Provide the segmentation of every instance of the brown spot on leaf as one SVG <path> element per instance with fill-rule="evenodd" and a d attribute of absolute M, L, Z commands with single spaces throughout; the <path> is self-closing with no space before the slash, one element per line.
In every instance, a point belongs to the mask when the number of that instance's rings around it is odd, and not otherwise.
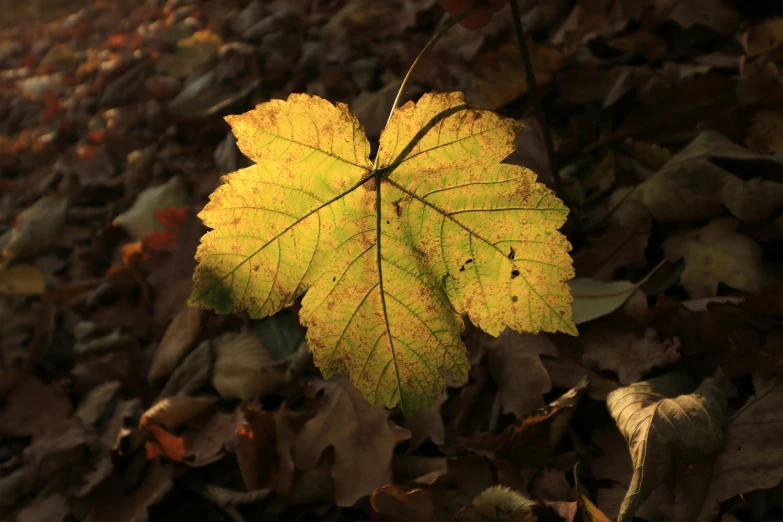
<path fill-rule="evenodd" d="M 512 260 L 514 260 L 516 251 L 515 250 L 513 247 L 510 247 L 510 251 L 508 255 L 508 258 Z"/>
<path fill-rule="evenodd" d="M 521 274 L 520 273 L 518 270 L 514 269 L 511 273 L 511 277 L 512 279 L 517 277 Z"/>

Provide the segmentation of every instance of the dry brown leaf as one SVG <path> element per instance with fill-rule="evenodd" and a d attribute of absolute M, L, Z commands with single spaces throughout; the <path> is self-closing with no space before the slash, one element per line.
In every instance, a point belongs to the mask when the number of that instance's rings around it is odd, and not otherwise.
<path fill-rule="evenodd" d="M 217 505 L 223 507 L 230 506 L 234 506 L 253 503 L 265 499 L 271 492 L 271 490 L 265 489 L 245 492 L 237 491 L 222 487 L 208 484 L 204 488 L 203 495 Z"/>
<path fill-rule="evenodd" d="M 709 522 L 717 515 L 721 502 L 750 491 L 771 488 L 777 485 L 783 476 L 783 383 L 778 376 L 770 375 L 763 369 L 758 369 L 753 378 L 755 393 L 727 422 L 725 432 L 725 442 L 722 450 L 708 468 L 709 472 L 705 478 L 709 481 L 705 493 L 691 506 L 689 518 L 682 519 L 700 522 Z"/>
<path fill-rule="evenodd" d="M 411 433 L 388 420 L 389 412 L 386 408 L 371 406 L 347 379 L 337 378 L 329 381 L 315 381 L 310 388 L 311 395 L 323 391 L 324 400 L 315 416 L 305 423 L 295 440 L 293 453 L 296 467 L 304 471 L 314 469 L 325 449 L 331 445 L 334 449 L 334 463 L 331 469 L 331 475 L 335 481 L 335 501 L 338 506 L 351 506 L 360 498 L 371 494 L 374 490 L 390 481 L 390 464 L 393 450 L 398 443 L 409 438 Z"/>
<path fill-rule="evenodd" d="M 416 411 L 411 415 L 405 417 L 404 426 L 412 434 L 409 442 L 408 451 L 411 452 L 418 448 L 428 438 L 435 444 L 441 447 L 445 442 L 445 428 L 441 408 L 449 396 L 445 392 L 436 398 L 432 405 L 426 408 L 422 408 Z"/>
<path fill-rule="evenodd" d="M 733 288 L 751 292 L 761 291 L 765 277 L 761 258 L 762 252 L 760 246 L 752 239 L 736 232 L 739 221 L 732 218 L 716 218 L 701 229 L 684 231 L 669 236 L 664 242 L 663 247 L 668 260 L 674 262 L 684 257 L 685 268 L 681 276 L 682 282 L 691 297 L 696 298 L 712 297 L 717 295 L 718 284 L 723 283 Z"/>
<path fill-rule="evenodd" d="M 689 379 L 675 373 L 638 383 L 613 391 L 607 399 L 607 406 L 617 425 L 628 443 L 634 466 L 634 472 L 625 498 L 621 506 L 618 522 L 630 522 L 640 503 L 645 501 L 652 491 L 678 467 L 718 449 L 723 441 L 722 425 L 725 400 L 721 391 L 711 379 L 706 379 L 693 393 L 687 393 L 693 387 Z"/>
<path fill-rule="evenodd" d="M 759 24 L 752 27 L 742 35 L 742 40 L 745 48 L 748 55 L 752 56 L 761 54 L 772 51 L 783 43 L 783 17 L 776 17 L 765 20 Z"/>
<path fill-rule="evenodd" d="M 95 425 L 101 418 L 104 414 L 117 393 L 122 387 L 121 383 L 117 381 L 111 381 L 93 388 L 85 398 L 74 413 L 74 417 L 78 417 L 87 425 Z M 111 415 L 110 411 L 107 415 Z"/>
<path fill-rule="evenodd" d="M 188 429 L 184 431 L 183 436 L 187 450 L 183 457 L 182 462 L 193 467 L 205 466 L 221 459 L 226 455 L 226 448 L 235 441 L 236 423 L 234 414 L 218 411 L 209 417 L 203 417 L 197 422 L 193 422 L 188 425 Z"/>
<path fill-rule="evenodd" d="M 216 57 L 218 50 L 222 44 L 222 38 L 208 29 L 196 32 L 192 35 L 177 41 L 177 55 L 165 55 L 158 61 L 158 70 L 177 77 L 187 77 L 202 65 Z"/>
<path fill-rule="evenodd" d="M 94 522 L 146 522 L 148 518 L 148 507 L 161 501 L 173 486 L 174 467 L 167 463 L 157 460 L 151 462 L 148 470 L 138 486 L 129 492 L 126 484 L 121 475 L 116 475 L 99 487 L 87 498 L 90 509 L 90 519 Z"/>
<path fill-rule="evenodd" d="M 239 468 L 245 487 L 249 490 L 253 490 L 272 487 L 277 473 L 277 435 L 276 430 L 277 424 L 275 414 L 268 412 L 255 410 L 245 406 L 237 409 L 238 423 L 234 447 Z"/>
<path fill-rule="evenodd" d="M 245 402 L 266 394 L 275 389 L 283 379 L 283 371 L 270 366 L 274 361 L 273 357 L 258 337 L 251 332 L 246 331 L 238 334 L 229 333 L 216 340 L 215 345 L 216 358 L 211 379 L 212 384 L 223 399 L 239 399 Z"/>
<path fill-rule="evenodd" d="M 490 374 L 497 385 L 502 411 L 520 417 L 537 408 L 545 406 L 543 395 L 551 390 L 552 384 L 546 369 L 541 360 L 541 356 L 557 357 L 557 348 L 546 335 L 537 335 L 517 332 L 507 328 L 496 338 L 482 332 L 478 333 L 474 339 L 485 345 Z"/>
<path fill-rule="evenodd" d="M 187 355 L 177 367 L 166 382 L 157 399 L 161 400 L 167 397 L 175 395 L 192 395 L 202 386 L 208 382 L 212 372 L 213 360 L 212 346 L 209 340 L 205 340 Z"/>
<path fill-rule="evenodd" d="M 23 259 L 32 257 L 44 251 L 56 241 L 61 230 L 65 223 L 68 200 L 65 196 L 55 195 L 41 198 L 35 203 L 21 212 L 15 219 L 15 226 L 4 236 L 0 238 L 0 253 L 5 260 Z"/>
<path fill-rule="evenodd" d="M 44 499 L 35 501 L 21 510 L 16 516 L 16 522 L 61 522 L 70 514 L 70 507 L 67 499 L 64 495 L 56 493 Z"/>
<path fill-rule="evenodd" d="M 4 269 L 0 267 L 0 294 L 11 295 L 32 295 L 45 293 L 45 282 L 43 273 L 37 268 L 31 265 L 16 265 Z"/>
<path fill-rule="evenodd" d="M 201 308 L 185 306 L 176 314 L 166 330 L 154 354 L 148 374 L 148 380 L 153 383 L 168 376 L 176 369 L 179 362 L 188 352 L 200 335 L 202 320 L 205 311 Z"/>
<path fill-rule="evenodd" d="M 582 338 L 584 352 L 583 361 L 585 365 L 602 370 L 610 370 L 616 373 L 621 384 L 627 385 L 637 382 L 654 367 L 665 368 L 677 362 L 680 358 L 680 340 L 676 338 L 659 341 L 657 332 L 649 327 L 640 338 L 635 332 L 604 329 L 589 330 Z"/>
<path fill-rule="evenodd" d="M 783 110 L 769 109 L 761 109 L 753 115 L 752 120 L 746 135 L 745 142 L 749 149 L 755 152 L 763 154 L 783 153 Z M 781 18 L 781 32 L 783 37 L 783 18 Z"/>
<path fill-rule="evenodd" d="M 182 177 L 176 176 L 164 184 L 148 188 L 139 194 L 131 208 L 114 218 L 112 224 L 117 227 L 123 228 L 134 241 L 141 241 L 147 233 L 164 229 L 163 225 L 157 220 L 155 210 L 171 207 L 180 207 L 188 204 L 188 195 Z"/>
<path fill-rule="evenodd" d="M 535 468 L 545 467 L 551 453 L 558 444 L 589 384 L 589 379 L 585 377 L 575 387 L 547 406 L 526 414 L 498 435 L 486 433 L 473 440 L 462 440 L 460 446 L 491 458 L 508 460 L 512 465 Z"/>
<path fill-rule="evenodd" d="M 26 376 L 8 395 L 5 399 L 5 405 L 0 417 L 0 435 L 18 437 L 42 436 L 50 432 L 59 430 L 71 412 L 71 403 L 65 395 L 51 386 L 45 385 L 33 376 Z"/>
<path fill-rule="evenodd" d="M 375 490 L 370 499 L 370 503 L 374 511 L 394 522 L 435 522 L 436 518 L 434 505 L 429 491 L 425 489 L 413 489 L 406 491 L 395 485 L 389 484 Z"/>
<path fill-rule="evenodd" d="M 168 429 L 174 429 L 202 414 L 218 403 L 216 398 L 207 396 L 199 397 L 173 396 L 162 400 L 158 402 L 142 414 L 140 421 L 140 426 L 143 427 L 154 424 L 160 425 Z"/>

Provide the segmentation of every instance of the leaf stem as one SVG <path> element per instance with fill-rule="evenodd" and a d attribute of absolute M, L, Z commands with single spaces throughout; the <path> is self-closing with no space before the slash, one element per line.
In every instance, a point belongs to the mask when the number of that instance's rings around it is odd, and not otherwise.
<path fill-rule="evenodd" d="M 541 127 L 551 172 L 554 179 L 556 191 L 565 204 L 570 208 L 566 192 L 563 185 L 555 156 L 552 136 L 539 95 L 534 71 L 530 54 L 526 41 L 521 21 L 521 15 L 517 0 L 509 0 L 513 22 L 525 70 L 529 94 L 532 100 L 536 117 Z"/>
<path fill-rule="evenodd" d="M 417 56 L 409 68 L 402 82 L 394 101 L 386 123 L 387 126 L 406 88 L 413 71 L 423 56 L 453 27 L 477 8 L 483 4 L 487 0 L 477 0 L 472 6 L 456 17 L 450 17 L 446 25 L 439 30 L 427 43 Z M 377 168 L 378 156 L 377 153 L 373 165 L 373 169 Z"/>

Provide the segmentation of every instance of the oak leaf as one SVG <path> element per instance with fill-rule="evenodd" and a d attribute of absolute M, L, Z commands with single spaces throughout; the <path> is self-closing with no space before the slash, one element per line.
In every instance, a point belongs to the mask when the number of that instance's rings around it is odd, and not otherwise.
<path fill-rule="evenodd" d="M 226 313 L 247 311 L 253 319 L 274 314 L 306 292 L 299 318 L 308 329 L 308 343 L 325 379 L 344 372 L 371 403 L 391 407 L 399 404 L 405 414 L 430 403 L 444 388 L 443 370 L 456 381 L 466 381 L 469 363 L 461 334 L 464 327 L 460 313 L 494 336 L 508 326 L 519 331 L 577 332 L 571 318 L 569 289 L 565 281 L 573 277 L 568 240 L 556 230 L 564 223 L 568 208 L 526 168 L 498 163 L 512 152 L 519 123 L 466 105 L 461 93 L 429 94 L 396 110 L 382 133 L 376 163 L 369 162 L 369 145 L 362 127 L 346 106 L 301 93 L 262 104 L 246 114 L 227 117 L 242 152 L 257 163 L 228 175 L 199 216 L 213 230 L 204 235 L 198 250 L 193 293 L 188 303 Z"/>

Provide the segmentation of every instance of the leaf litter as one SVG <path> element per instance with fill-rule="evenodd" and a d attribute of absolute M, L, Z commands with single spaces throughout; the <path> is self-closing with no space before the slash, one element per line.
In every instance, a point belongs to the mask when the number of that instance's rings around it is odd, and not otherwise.
<path fill-rule="evenodd" d="M 773 4 L 754 7 L 740 2 L 522 2 L 523 20 L 567 195 L 576 205 L 562 229 L 573 249 L 576 285 L 587 285 L 587 317 L 574 305 L 580 336 L 503 330 L 510 316 L 479 313 L 467 301 L 456 308 L 495 338 L 468 324 L 459 337 L 472 367 L 461 383 L 446 374 L 432 406 L 408 415 L 369 404 L 344 378 L 323 379 L 304 340 L 309 307 L 298 298 L 277 315 L 260 319 L 244 314 L 220 315 L 183 306 L 191 290 L 196 248 L 205 229 L 196 217 L 225 174 L 250 167 L 222 118 L 299 92 L 352 106 L 373 140 L 380 135 L 395 87 L 444 14 L 433 0 L 395 0 L 391 2 L 214 1 L 72 2 L 44 11 L 36 1 L 10 15 L 0 6 L 0 506 L 0 518 L 12 520 L 420 520 L 644 520 L 651 522 L 780 521 L 783 346 L 779 243 L 783 234 L 781 75 L 783 13 Z M 466 92 L 467 100 L 525 125 L 505 163 L 534 169 L 541 183 L 554 186 L 506 7 L 484 29 L 451 31 L 415 73 L 407 95 L 420 103 L 427 92 Z M 396 217 L 395 198 L 384 212 Z M 430 257 L 427 240 L 415 246 Z M 296 209 L 294 198 L 278 210 Z"/>

